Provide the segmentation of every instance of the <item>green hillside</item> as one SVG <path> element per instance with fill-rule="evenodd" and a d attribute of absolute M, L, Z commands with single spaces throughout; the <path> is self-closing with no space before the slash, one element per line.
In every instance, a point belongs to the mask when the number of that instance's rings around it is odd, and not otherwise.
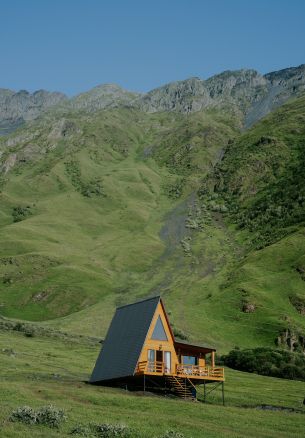
<path fill-rule="evenodd" d="M 221 164 L 217 166 L 217 178 L 216 191 L 224 196 L 239 227 L 249 229 L 252 233 L 252 239 L 256 246 L 260 248 L 274 242 L 283 236 L 289 234 L 305 222 L 305 175 L 304 171 L 305 155 L 305 110 L 305 96 L 288 104 L 271 114 L 253 128 L 248 131 L 231 144 Z"/>
<path fill-rule="evenodd" d="M 177 335 L 214 345 L 223 352 L 237 345 L 243 347 L 271 345 L 285 330 L 288 337 L 304 333 L 305 327 L 303 307 L 305 298 L 304 269 L 305 240 L 302 225 L 304 210 L 302 190 L 305 100 L 300 99 L 284 106 L 241 135 L 241 120 L 233 113 L 213 109 L 187 114 L 171 112 L 151 114 L 129 109 L 115 109 L 89 113 L 78 110 L 54 110 L 0 141 L 2 175 L 1 180 L 0 247 L 0 311 L 3 316 L 40 322 L 69 332 L 103 336 L 116 306 L 150 295 L 162 294 Z M 291 198 L 291 193 L 298 183 L 297 199 Z"/>
<path fill-rule="evenodd" d="M 225 301 L 229 296 L 238 295 L 244 306 L 253 305 L 256 309 L 252 317 L 253 323 L 265 330 L 267 326 L 279 334 L 288 333 L 288 338 L 283 345 L 295 342 L 295 348 L 304 349 L 303 335 L 304 331 L 305 289 L 305 194 L 304 190 L 305 186 L 304 161 L 305 157 L 305 131 L 304 127 L 305 109 L 304 97 L 283 106 L 230 144 L 223 159 L 216 167 L 213 173 L 206 178 L 200 190 L 201 198 L 212 208 L 215 203 L 226 212 L 225 217 L 227 223 L 232 225 L 245 250 L 245 254 L 230 274 L 224 286 Z"/>

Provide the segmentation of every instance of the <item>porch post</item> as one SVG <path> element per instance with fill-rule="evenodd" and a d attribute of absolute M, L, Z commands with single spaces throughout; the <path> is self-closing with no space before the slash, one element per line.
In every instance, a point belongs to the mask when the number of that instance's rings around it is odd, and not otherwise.
<path fill-rule="evenodd" d="M 213 369 L 215 366 L 215 353 L 213 350 L 211 353 L 211 365 Z"/>

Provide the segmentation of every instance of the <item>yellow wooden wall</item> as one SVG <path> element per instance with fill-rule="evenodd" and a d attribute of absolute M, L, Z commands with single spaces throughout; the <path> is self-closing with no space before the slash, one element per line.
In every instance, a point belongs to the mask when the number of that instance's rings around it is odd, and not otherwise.
<path fill-rule="evenodd" d="M 154 350 L 171 351 L 171 372 L 175 373 L 176 366 L 178 363 L 178 357 L 177 357 L 171 332 L 168 325 L 161 303 L 160 301 L 157 307 L 149 329 L 147 335 L 142 351 L 140 355 L 139 361 L 148 361 L 148 350 L 150 349 Z M 160 317 L 165 331 L 168 339 L 168 341 L 156 340 L 151 339 L 157 320 L 160 315 Z"/>

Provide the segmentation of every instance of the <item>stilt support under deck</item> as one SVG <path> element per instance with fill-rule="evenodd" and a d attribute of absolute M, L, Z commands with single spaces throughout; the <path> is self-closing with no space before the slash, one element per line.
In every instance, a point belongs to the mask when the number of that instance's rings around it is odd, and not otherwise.
<path fill-rule="evenodd" d="M 204 380 L 203 386 L 204 390 L 203 397 L 203 401 L 206 402 L 207 398 L 207 396 L 221 385 L 222 395 L 222 402 L 223 406 L 225 405 L 224 390 L 224 382 L 219 382 L 214 385 L 211 389 L 207 390 L 206 382 Z"/>

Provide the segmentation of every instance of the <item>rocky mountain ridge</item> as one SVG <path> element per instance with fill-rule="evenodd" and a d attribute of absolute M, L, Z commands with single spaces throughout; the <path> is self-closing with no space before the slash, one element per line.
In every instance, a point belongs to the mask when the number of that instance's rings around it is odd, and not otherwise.
<path fill-rule="evenodd" d="M 136 99 L 141 97 L 141 93 L 131 92 L 124 89 L 116 84 L 103 84 L 95 87 L 87 92 L 82 93 L 74 97 L 69 101 L 68 106 L 74 109 L 83 109 L 91 111 L 96 111 L 102 109 L 111 108 L 115 107 L 128 105 Z"/>
<path fill-rule="evenodd" d="M 67 99 L 67 98 L 63 93 L 57 92 L 52 92 L 41 90 L 36 91 L 32 94 L 25 90 L 21 90 L 17 92 L 6 89 L 0 89 L 0 135 L 9 133 L 21 125 L 26 121 L 34 119 L 40 115 L 44 111 L 54 106 Z"/>
<path fill-rule="evenodd" d="M 282 104 L 290 98 L 300 96 L 305 90 L 305 64 L 298 66 L 262 75 L 254 70 L 225 71 L 206 80 L 195 78 L 171 83 L 151 91 L 140 98 L 135 104 L 145 111 L 151 112 L 168 111 L 176 111 L 187 113 L 201 110 L 212 107 L 223 108 L 231 107 L 239 110 L 244 117 L 244 122 L 246 127 L 250 126 L 271 111 Z"/>
<path fill-rule="evenodd" d="M 232 110 L 238 113 L 245 127 L 249 127 L 274 109 L 293 97 L 297 97 L 305 91 L 305 64 L 273 72 L 263 75 L 252 69 L 245 69 L 234 71 L 225 71 L 206 80 L 195 77 L 180 81 L 172 82 L 143 94 L 128 91 L 115 84 L 103 84 L 69 99 L 63 93 L 40 90 L 31 94 L 23 90 L 16 93 L 10 90 L 0 89 L 0 134 L 9 133 L 26 121 L 34 119 L 47 109 L 57 107 L 64 111 L 69 110 L 81 110 L 93 112 L 103 109 L 122 107 L 136 108 L 148 113 L 174 111 L 184 113 L 189 113 L 211 108 L 222 108 Z"/>

